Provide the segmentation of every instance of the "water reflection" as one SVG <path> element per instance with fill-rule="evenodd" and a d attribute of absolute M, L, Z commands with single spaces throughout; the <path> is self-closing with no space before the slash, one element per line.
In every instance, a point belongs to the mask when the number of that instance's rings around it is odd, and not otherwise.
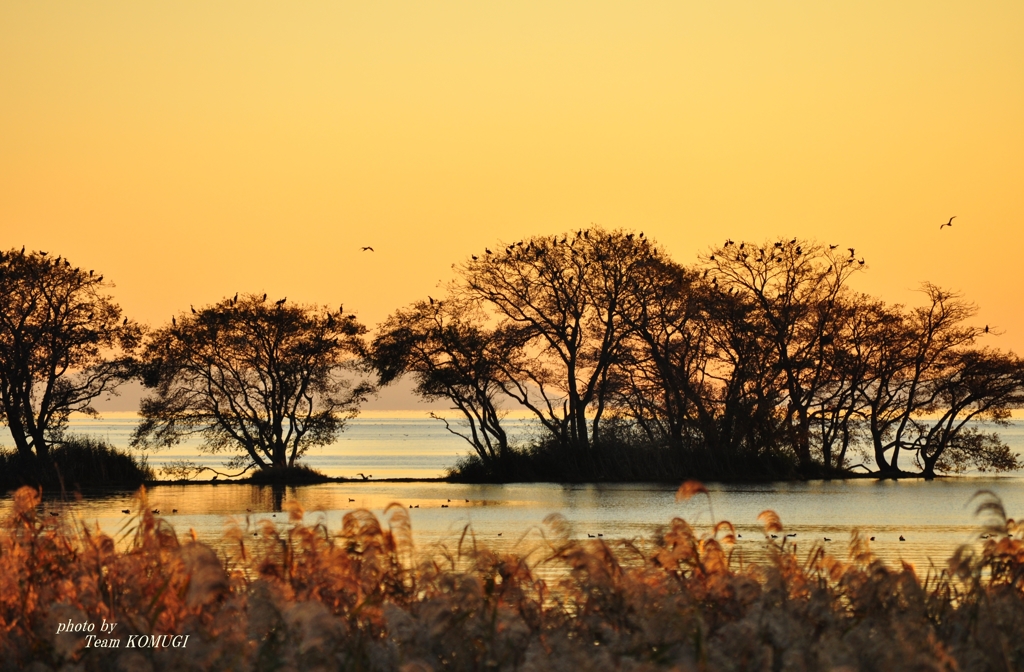
<path fill-rule="evenodd" d="M 417 547 L 425 553 L 440 543 L 453 548 L 468 527 L 472 539 L 500 550 L 526 551 L 539 542 L 544 516 L 555 511 L 565 516 L 575 538 L 614 540 L 648 539 L 678 515 L 704 533 L 713 519 L 707 498 L 700 496 L 685 502 L 675 502 L 675 487 L 645 484 L 586 485 L 565 486 L 552 484 L 472 485 L 437 483 L 383 483 L 370 481 L 293 487 L 232 484 L 206 485 L 159 485 L 148 490 L 146 506 L 168 520 L 182 536 L 193 529 L 199 538 L 216 544 L 228 525 L 254 531 L 262 519 L 279 526 L 287 525 L 286 501 L 295 500 L 302 504 L 306 524 L 325 523 L 331 531 L 340 531 L 343 515 L 355 509 L 369 509 L 382 518 L 387 505 L 397 501 L 410 516 Z M 715 517 L 735 523 L 739 536 L 737 551 L 748 558 L 764 555 L 764 534 L 756 516 L 768 508 L 780 514 L 788 539 L 803 549 L 818 541 L 843 558 L 851 530 L 858 527 L 866 537 L 874 536 L 873 550 L 890 562 L 904 560 L 926 568 L 929 558 L 942 563 L 960 544 L 976 542 L 980 522 L 973 515 L 972 496 L 980 489 L 989 489 L 1001 496 L 1009 516 L 1024 516 L 1024 478 L 974 478 L 933 481 L 843 481 L 746 485 L 708 484 Z M 69 502 L 46 501 L 45 509 L 65 512 L 114 534 L 130 524 L 140 505 L 129 492 L 109 492 Z M 0 508 L 10 509 L 9 494 Z"/>

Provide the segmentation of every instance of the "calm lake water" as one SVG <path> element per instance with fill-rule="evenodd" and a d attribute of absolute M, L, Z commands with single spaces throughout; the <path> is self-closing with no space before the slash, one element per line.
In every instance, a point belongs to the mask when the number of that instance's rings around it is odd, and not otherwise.
<path fill-rule="evenodd" d="M 844 556 L 852 528 L 875 538 L 874 551 L 890 561 L 906 560 L 925 570 L 930 559 L 940 564 L 960 544 L 977 543 L 979 524 L 971 499 L 978 490 L 989 489 L 1001 497 L 1010 517 L 1024 518 L 1024 473 L 1001 477 L 972 476 L 934 481 L 881 482 L 872 480 L 762 484 L 757 485 L 707 484 L 711 498 L 700 496 L 685 502 L 675 502 L 675 486 L 632 484 L 566 486 L 551 484 L 471 485 L 439 483 L 350 482 L 286 488 L 233 484 L 151 487 L 147 507 L 159 510 L 182 535 L 193 529 L 199 537 L 215 543 L 229 525 L 254 530 L 261 519 L 285 526 L 284 501 L 295 499 L 304 507 L 307 523 L 323 522 L 337 531 L 346 512 L 362 507 L 382 516 L 387 505 L 398 502 L 410 516 L 417 548 L 428 553 L 439 544 L 454 546 L 467 525 L 477 539 L 493 547 L 526 551 L 536 545 L 545 516 L 558 512 L 572 524 L 574 537 L 602 536 L 608 541 L 648 538 L 677 515 L 704 531 L 712 520 L 729 520 L 738 527 L 740 551 L 752 558 L 763 554 L 765 541 L 757 515 L 767 509 L 776 511 L 800 548 L 819 541 Z M 326 449 L 311 451 L 306 462 L 330 475 L 354 477 L 357 472 L 378 477 L 437 477 L 467 450 L 435 420 L 411 418 L 364 418 L 352 422 L 340 441 Z M 114 492 L 67 503 L 53 502 L 46 504 L 114 534 L 131 524 L 132 516 L 122 514 L 121 509 L 139 510 L 131 492 Z M 124 447 L 135 419 L 127 417 L 93 421 L 76 421 L 75 431 L 97 435 Z M 219 466 L 220 458 L 197 455 L 191 445 L 150 456 L 153 466 L 170 459 L 189 459 Z M 1000 432 L 1018 452 L 1024 447 L 1024 429 L 1019 422 Z M 521 434 L 529 431 L 526 422 L 516 428 Z M 0 507 L 7 510 L 11 502 L 7 496 Z"/>

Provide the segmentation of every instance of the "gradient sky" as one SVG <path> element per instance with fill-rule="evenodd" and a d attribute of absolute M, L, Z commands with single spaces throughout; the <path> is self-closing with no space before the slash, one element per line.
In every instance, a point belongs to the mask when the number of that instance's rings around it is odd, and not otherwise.
<path fill-rule="evenodd" d="M 131 316 L 157 326 L 178 312 L 240 291 L 267 292 L 274 298 L 345 305 L 370 326 L 450 278 L 450 265 L 490 245 L 597 224 L 643 230 L 683 263 L 722 240 L 801 236 L 855 248 L 869 263 L 854 286 L 896 302 L 918 302 L 914 289 L 925 279 L 962 292 L 980 307 L 978 322 L 1005 332 L 984 342 L 1024 354 L 1024 2 L 962 2 L 429 2 L 0 2 L 0 246 L 51 250 L 116 282 L 115 296 Z M 953 214 L 954 227 L 938 229 Z"/>

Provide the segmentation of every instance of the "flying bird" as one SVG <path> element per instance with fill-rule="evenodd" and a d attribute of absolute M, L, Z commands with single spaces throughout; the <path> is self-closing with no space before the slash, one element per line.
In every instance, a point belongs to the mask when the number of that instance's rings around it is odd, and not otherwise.
<path fill-rule="evenodd" d="M 956 218 L 956 216 L 952 216 L 947 222 L 941 225 L 940 226 L 940 230 L 947 226 L 952 226 L 952 220 Z"/>
<path fill-rule="evenodd" d="M 375 251 L 373 247 L 369 246 L 362 246 L 360 251 L 369 251 L 373 252 Z"/>

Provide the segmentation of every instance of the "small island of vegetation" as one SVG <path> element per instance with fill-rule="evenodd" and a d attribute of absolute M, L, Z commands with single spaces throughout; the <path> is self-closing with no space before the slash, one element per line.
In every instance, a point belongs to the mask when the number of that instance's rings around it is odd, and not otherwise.
<path fill-rule="evenodd" d="M 976 423 L 1005 424 L 1024 403 L 1024 364 L 1018 356 L 987 346 L 993 329 L 972 324 L 976 309 L 955 293 L 924 283 L 920 306 L 892 305 L 850 288 L 850 278 L 867 268 L 854 249 L 807 240 L 726 241 L 686 267 L 643 234 L 592 228 L 486 248 L 458 266 L 445 292 L 396 311 L 372 333 L 346 310 L 242 293 L 174 316 L 162 328 L 147 328 L 122 315 L 102 275 L 45 252 L 7 251 L 0 258 L 0 410 L 14 440 L 15 452 L 2 455 L 6 485 L 66 482 L 70 473 L 58 450 L 83 443 L 66 432 L 71 413 L 96 414 L 92 402 L 127 380 L 140 379 L 147 389 L 131 447 L 158 449 L 197 435 L 203 451 L 225 454 L 236 477 L 254 470 L 260 482 L 307 482 L 321 478 L 299 461 L 310 447 L 331 444 L 375 388 L 409 375 L 423 399 L 450 401 L 454 415 L 438 419 L 469 444 L 471 453 L 451 469 L 450 479 L 473 482 L 751 480 L 868 476 L 890 478 L 1018 469 L 1020 459 L 996 433 Z M 530 443 L 515 444 L 504 422 L 511 408 L 527 412 L 540 430 Z M 187 481 L 209 469 L 187 461 L 164 465 L 164 473 Z M 97 466 L 93 476 L 76 470 L 73 483 L 110 482 L 111 469 Z M 153 477 L 146 463 L 117 478 L 137 482 Z M 92 455 L 138 460 L 92 444 Z"/>

